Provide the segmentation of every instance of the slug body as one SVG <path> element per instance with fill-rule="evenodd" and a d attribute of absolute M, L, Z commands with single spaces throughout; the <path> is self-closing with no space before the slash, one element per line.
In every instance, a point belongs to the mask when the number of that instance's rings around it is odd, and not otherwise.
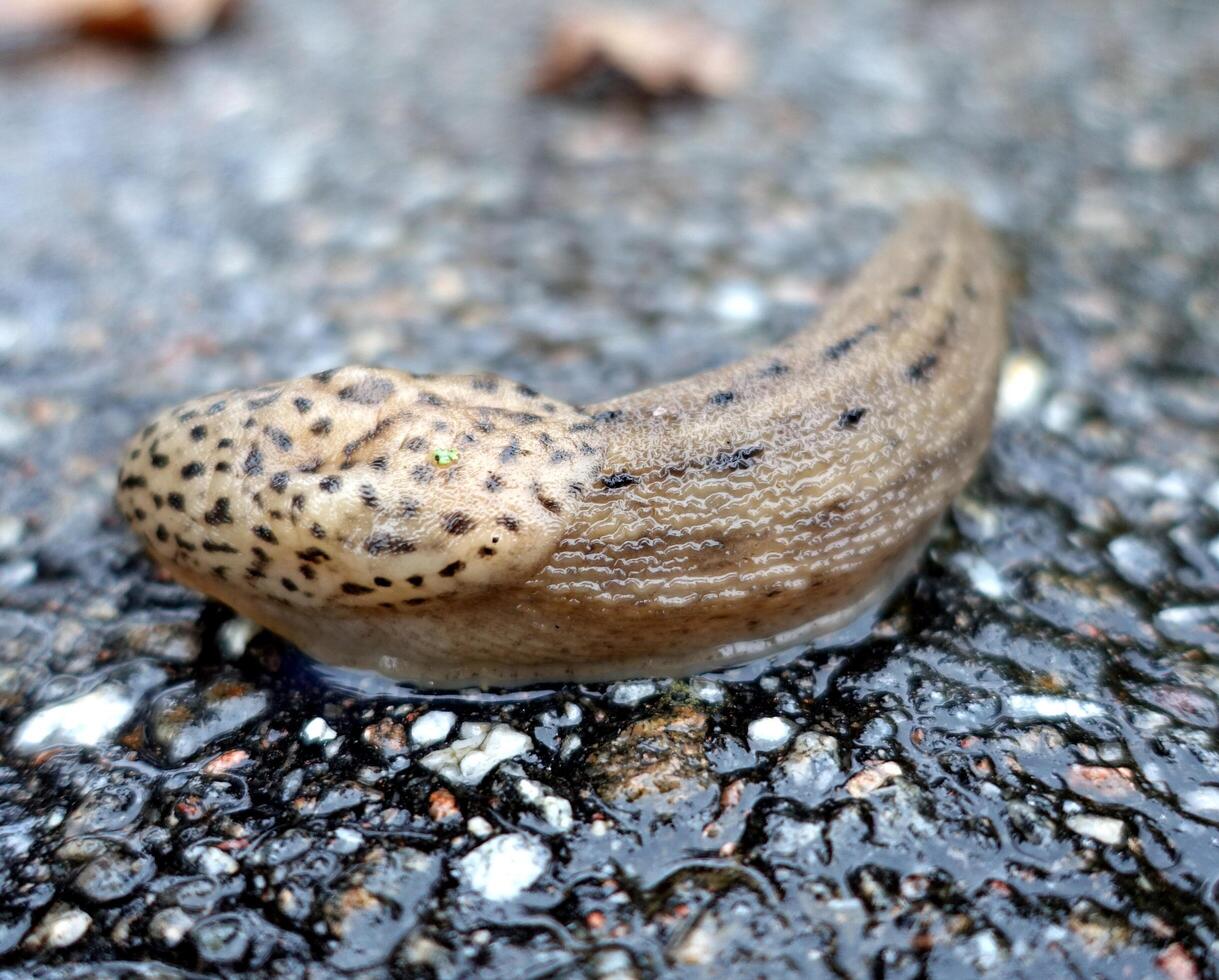
<path fill-rule="evenodd" d="M 713 371 L 579 410 L 492 375 L 425 377 L 358 367 L 192 402 L 163 413 L 131 441 L 119 479 L 118 504 L 154 556 L 178 579 L 279 633 L 321 660 L 437 687 L 688 674 L 732 665 L 841 627 L 880 602 L 909 569 L 948 503 L 970 477 L 988 441 L 999 361 L 1007 342 L 1002 264 L 993 240 L 962 205 L 945 200 L 917 208 L 815 324 L 761 354 Z"/>

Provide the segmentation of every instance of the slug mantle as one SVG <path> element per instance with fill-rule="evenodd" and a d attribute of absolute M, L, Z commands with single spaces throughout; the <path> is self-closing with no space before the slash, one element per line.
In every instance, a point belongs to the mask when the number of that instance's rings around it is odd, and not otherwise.
<path fill-rule="evenodd" d="M 119 477 L 118 504 L 153 556 L 179 581 L 224 602 L 324 661 L 438 687 L 687 674 L 732 665 L 841 627 L 882 600 L 908 570 L 937 520 L 973 472 L 989 438 L 999 361 L 1006 344 L 1003 270 L 996 244 L 962 204 L 942 200 L 917 208 L 815 323 L 769 350 L 722 368 L 586 408 L 575 408 L 493 375 L 429 377 L 358 366 L 196 400 L 159 414 L 129 443 Z"/>

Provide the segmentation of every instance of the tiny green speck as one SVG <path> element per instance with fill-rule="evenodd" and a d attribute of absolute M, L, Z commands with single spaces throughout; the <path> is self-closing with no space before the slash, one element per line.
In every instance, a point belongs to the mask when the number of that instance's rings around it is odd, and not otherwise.
<path fill-rule="evenodd" d="M 437 466 L 445 467 L 456 463 L 459 459 L 460 455 L 458 451 L 454 449 L 441 448 L 433 450 L 432 455 L 432 459 Z"/>

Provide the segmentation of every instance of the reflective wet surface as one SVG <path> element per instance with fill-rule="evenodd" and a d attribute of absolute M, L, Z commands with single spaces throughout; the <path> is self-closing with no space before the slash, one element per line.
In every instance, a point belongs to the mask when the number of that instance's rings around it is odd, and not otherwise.
<path fill-rule="evenodd" d="M 726 102 L 655 107 L 525 97 L 545 8 L 528 2 L 489 16 L 483 3 L 335 4 L 265 0 L 210 42 L 169 54 L 78 44 L 0 49 L 0 725 L 0 952 L 8 976 L 177 975 L 698 976 L 710 969 L 755 976 L 1210 976 L 1219 950 L 1219 278 L 1219 12 L 1211 2 L 708 4 L 755 51 L 755 80 Z M 902 204 L 948 186 L 962 190 L 1003 234 L 1021 279 L 993 449 L 918 570 L 868 638 L 804 655 L 764 673 L 452 697 L 336 684 L 278 641 L 159 577 L 111 505 L 117 447 L 151 410 L 204 392 L 364 360 L 417 371 L 490 368 L 577 402 L 702 369 L 771 342 L 805 320 L 878 242 Z"/>

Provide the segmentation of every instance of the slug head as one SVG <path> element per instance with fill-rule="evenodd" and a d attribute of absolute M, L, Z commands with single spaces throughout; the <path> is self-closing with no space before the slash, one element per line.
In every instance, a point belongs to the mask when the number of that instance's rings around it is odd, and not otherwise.
<path fill-rule="evenodd" d="M 569 406 L 494 375 L 429 377 L 362 367 L 347 367 L 301 379 L 194 400 L 161 414 L 129 443 L 119 479 L 118 504 L 154 556 L 180 579 L 225 601 L 256 596 L 298 607 L 359 606 L 411 607 L 454 592 L 524 582 L 554 551 L 579 502 L 598 474 L 606 448 L 595 421 Z"/>

